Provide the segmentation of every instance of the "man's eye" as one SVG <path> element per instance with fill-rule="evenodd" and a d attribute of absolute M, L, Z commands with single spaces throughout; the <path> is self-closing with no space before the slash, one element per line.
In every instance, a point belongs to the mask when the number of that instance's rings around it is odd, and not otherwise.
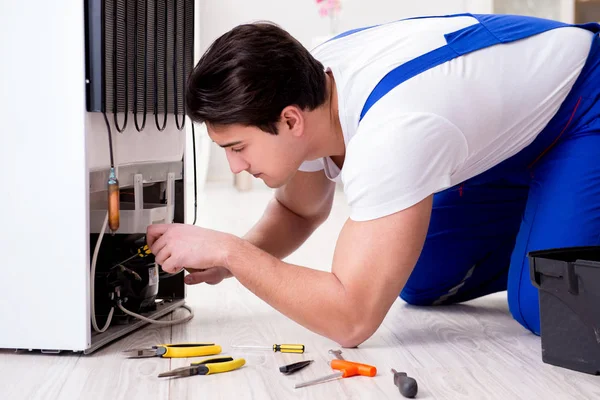
<path fill-rule="evenodd" d="M 239 148 L 235 149 L 237 148 L 232 148 L 232 151 L 238 153 L 242 151 L 243 149 L 244 148 Z"/>

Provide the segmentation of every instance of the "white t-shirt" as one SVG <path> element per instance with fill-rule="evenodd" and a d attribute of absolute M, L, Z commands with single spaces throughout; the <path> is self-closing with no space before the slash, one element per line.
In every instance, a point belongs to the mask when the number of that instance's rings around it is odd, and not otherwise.
<path fill-rule="evenodd" d="M 393 89 L 377 102 L 359 123 L 360 114 L 368 96 L 383 76 L 399 65 L 446 44 L 444 35 L 479 22 L 470 16 L 461 17 L 417 19 L 396 22 L 365 30 L 318 46 L 311 52 L 335 77 L 338 94 L 339 116 L 346 146 L 346 153 L 342 171 L 328 158 L 304 162 L 299 170 L 312 171 L 323 169 L 329 179 L 342 182 L 350 207 L 350 217 L 354 220 L 367 220 L 382 217 L 410 207 L 430 195 L 460 183 L 487 170 L 517 153 L 533 141 L 558 110 L 581 71 L 589 51 L 593 34 L 587 30 L 569 27 L 556 29 L 519 41 L 486 48 L 455 59 L 421 73 Z"/>

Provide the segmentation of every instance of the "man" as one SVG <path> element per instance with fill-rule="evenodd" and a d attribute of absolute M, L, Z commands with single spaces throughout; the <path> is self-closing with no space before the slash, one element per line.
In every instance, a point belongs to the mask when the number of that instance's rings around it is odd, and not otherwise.
<path fill-rule="evenodd" d="M 187 100 L 190 119 L 206 123 L 211 139 L 225 149 L 232 172 L 247 171 L 277 190 L 263 217 L 244 238 L 187 225 L 155 225 L 148 227 L 148 243 L 164 271 L 190 270 L 185 282 L 214 284 L 232 276 L 276 309 L 311 330 L 347 346 L 358 346 L 375 332 L 398 295 L 412 305 L 434 305 L 461 302 L 507 289 L 510 312 L 524 327 L 539 335 L 538 296 L 530 281 L 527 252 L 556 247 L 599 244 L 600 229 L 600 41 L 597 23 L 579 27 L 527 17 L 468 14 L 403 20 L 348 32 L 316 48 L 311 54 L 281 28 L 268 24 L 249 24 L 236 27 L 215 41 L 190 75 Z M 338 239 L 331 272 L 323 272 L 280 261 L 299 247 L 329 215 L 336 181 L 342 181 L 351 211 Z"/>

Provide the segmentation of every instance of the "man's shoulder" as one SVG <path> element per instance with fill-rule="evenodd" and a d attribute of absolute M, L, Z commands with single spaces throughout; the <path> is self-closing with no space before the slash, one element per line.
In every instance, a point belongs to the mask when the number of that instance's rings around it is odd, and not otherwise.
<path fill-rule="evenodd" d="M 359 175 L 375 173 L 387 170 L 394 174 L 403 174 L 407 176 L 419 175 L 419 168 L 425 164 L 439 162 L 443 160 L 450 161 L 453 169 L 468 156 L 468 145 L 465 137 L 460 129 L 449 120 L 435 113 L 427 112 L 382 113 L 371 115 L 360 123 L 354 135 L 348 139 L 342 177 L 346 181 L 357 179 Z M 452 154 L 450 158 L 443 155 L 447 153 Z"/>
<path fill-rule="evenodd" d="M 446 119 L 431 113 L 414 112 L 399 115 L 361 126 L 348 145 L 341 177 L 345 193 L 355 218 L 368 219 L 380 217 L 409 207 L 431 194 L 449 187 L 453 173 L 458 170 L 468 156 L 468 148 L 467 143 L 461 131 Z"/>

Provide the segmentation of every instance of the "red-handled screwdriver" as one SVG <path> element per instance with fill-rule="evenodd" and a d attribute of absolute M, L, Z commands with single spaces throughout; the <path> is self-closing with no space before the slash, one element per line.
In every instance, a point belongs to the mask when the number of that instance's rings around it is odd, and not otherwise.
<path fill-rule="evenodd" d="M 300 383 L 295 385 L 295 388 L 300 388 L 334 380 L 342 378 L 346 378 L 358 375 L 372 377 L 374 377 L 377 373 L 376 367 L 368 365 L 344 360 L 335 359 L 330 362 L 331 368 L 340 371 L 333 374 L 329 375 L 313 380 Z"/>

